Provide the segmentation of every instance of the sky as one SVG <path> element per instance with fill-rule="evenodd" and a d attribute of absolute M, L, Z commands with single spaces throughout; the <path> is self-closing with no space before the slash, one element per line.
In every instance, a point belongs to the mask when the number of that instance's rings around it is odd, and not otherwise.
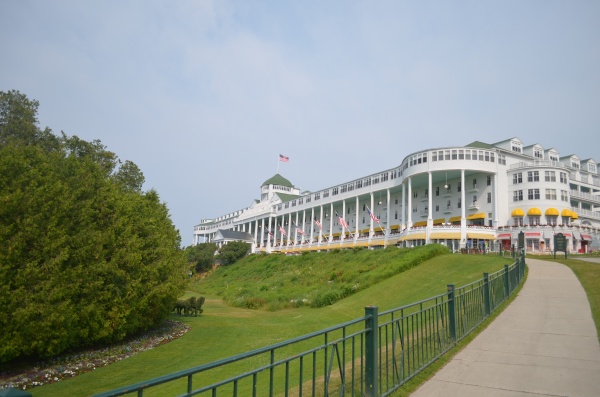
<path fill-rule="evenodd" d="M 193 226 L 205 218 L 214 218 L 249 206 L 260 197 L 260 185 L 278 171 L 301 190 L 315 191 L 398 166 L 407 155 L 424 149 L 466 145 L 476 140 L 493 143 L 518 136 L 525 146 L 538 143 L 545 148 L 556 148 L 562 156 L 571 154 L 600 161 L 600 1 L 507 0 L 501 1 L 292 1 L 0 0 L 0 91 L 17 90 L 40 102 L 39 125 L 90 141 L 98 139 L 123 160 L 134 161 L 145 175 L 144 189 L 155 189 L 167 206 L 184 245 L 192 244 Z M 290 158 L 289 163 L 278 162 L 279 153 Z"/>

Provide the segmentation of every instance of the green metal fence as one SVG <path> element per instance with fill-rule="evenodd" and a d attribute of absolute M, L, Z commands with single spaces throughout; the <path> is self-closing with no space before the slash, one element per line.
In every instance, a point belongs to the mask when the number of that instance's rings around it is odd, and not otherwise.
<path fill-rule="evenodd" d="M 178 395 L 185 396 L 388 396 L 451 348 L 483 321 L 512 294 L 524 277 L 525 265 L 524 252 L 516 262 L 493 274 L 484 273 L 482 280 L 457 288 L 450 284 L 446 293 L 415 303 L 379 313 L 377 307 L 365 307 L 365 316 L 336 326 L 218 361 L 118 389 L 98 394 L 94 397 L 103 397 L 127 395 L 150 396 Z M 232 368 L 236 374 L 231 377 Z"/>

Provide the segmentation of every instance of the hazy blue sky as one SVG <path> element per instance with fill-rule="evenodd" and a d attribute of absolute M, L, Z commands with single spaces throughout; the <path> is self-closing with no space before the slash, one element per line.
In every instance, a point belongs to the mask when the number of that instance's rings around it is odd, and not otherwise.
<path fill-rule="evenodd" d="M 122 159 L 137 163 L 146 176 L 145 188 L 155 188 L 167 204 L 185 245 L 192 243 L 193 226 L 202 218 L 214 217 L 248 206 L 258 196 L 261 183 L 275 174 L 279 153 L 290 157 L 290 163 L 281 164 L 280 173 L 304 190 L 316 190 L 398 165 L 407 154 L 427 148 L 462 145 L 478 140 L 491 143 L 517 136 L 527 145 L 536 143 L 600 162 L 600 1 L 184 1 L 132 1 L 0 0 L 0 90 L 16 89 L 40 101 L 40 125 L 88 140 L 99 139 Z"/>

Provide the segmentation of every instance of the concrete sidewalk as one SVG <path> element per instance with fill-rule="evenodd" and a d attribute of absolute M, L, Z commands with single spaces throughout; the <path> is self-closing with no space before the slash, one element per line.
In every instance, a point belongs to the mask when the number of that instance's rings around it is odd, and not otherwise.
<path fill-rule="evenodd" d="M 569 268 L 557 263 L 531 259 L 526 259 L 529 270 L 528 279 L 516 299 L 490 325 L 431 379 L 421 386 L 412 396 L 416 397 L 447 396 L 586 396 L 593 397 L 600 396 L 600 346 L 586 295 L 579 281 Z"/>

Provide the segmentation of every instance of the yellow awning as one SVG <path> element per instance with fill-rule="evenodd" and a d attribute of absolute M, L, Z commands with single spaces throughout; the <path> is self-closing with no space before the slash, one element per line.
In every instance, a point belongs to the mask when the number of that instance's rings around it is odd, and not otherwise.
<path fill-rule="evenodd" d="M 427 226 L 427 221 L 420 221 L 413 223 L 413 227 L 418 227 Z"/>
<path fill-rule="evenodd" d="M 392 225 L 390 226 L 390 230 L 395 230 L 399 229 L 400 225 L 396 224 L 397 225 Z"/>
<path fill-rule="evenodd" d="M 579 218 L 578 214 L 573 211 L 571 211 L 571 219 L 577 219 Z"/>
<path fill-rule="evenodd" d="M 539 208 L 533 207 L 534 208 L 530 208 L 527 212 L 527 215 L 530 216 L 541 216 L 541 210 Z"/>
<path fill-rule="evenodd" d="M 363 229 L 359 232 L 362 233 L 369 233 L 370 229 L 371 228 L 366 228 L 364 229 Z"/>
<path fill-rule="evenodd" d="M 555 208 L 549 208 L 545 211 L 545 215 L 548 216 L 557 216 L 559 215 L 559 211 Z"/>
<path fill-rule="evenodd" d="M 390 245 L 394 245 L 400 241 L 400 239 L 391 239 L 387 240 L 386 244 L 389 246 Z"/>
<path fill-rule="evenodd" d="M 477 213 L 475 214 L 474 214 L 467 216 L 466 220 L 471 220 L 484 219 L 485 217 L 485 213 Z"/>
<path fill-rule="evenodd" d="M 415 233 L 407 236 L 406 235 L 406 240 L 415 240 L 426 239 L 426 234 L 424 233 Z"/>
<path fill-rule="evenodd" d="M 439 218 L 434 220 L 433 221 L 433 225 L 437 225 L 442 224 L 446 222 L 445 218 Z"/>
<path fill-rule="evenodd" d="M 490 240 L 494 240 L 496 239 L 495 236 L 483 233 L 467 233 L 467 238 L 472 239 L 479 239 Z"/>
<path fill-rule="evenodd" d="M 523 217 L 524 215 L 524 211 L 519 208 L 517 208 L 513 210 L 511 216 L 514 217 Z"/>
<path fill-rule="evenodd" d="M 368 246 L 368 242 L 366 241 L 360 241 L 362 242 L 358 242 L 354 245 L 357 247 L 364 247 Z"/>
<path fill-rule="evenodd" d="M 333 237 L 337 237 L 341 235 L 341 233 L 333 233 L 332 235 Z"/>
<path fill-rule="evenodd" d="M 572 217 L 573 212 L 568 209 L 563 209 L 561 213 L 561 216 L 564 217 Z"/>
<path fill-rule="evenodd" d="M 370 246 L 382 246 L 384 245 L 384 241 L 382 240 L 377 240 L 379 241 L 375 241 L 371 242 Z"/>
<path fill-rule="evenodd" d="M 453 223 L 460 222 L 461 220 L 461 216 L 455 216 L 450 218 L 449 217 L 448 223 Z"/>
<path fill-rule="evenodd" d="M 459 232 L 434 232 L 430 234 L 430 239 L 460 239 L 461 237 L 461 233 Z"/>

